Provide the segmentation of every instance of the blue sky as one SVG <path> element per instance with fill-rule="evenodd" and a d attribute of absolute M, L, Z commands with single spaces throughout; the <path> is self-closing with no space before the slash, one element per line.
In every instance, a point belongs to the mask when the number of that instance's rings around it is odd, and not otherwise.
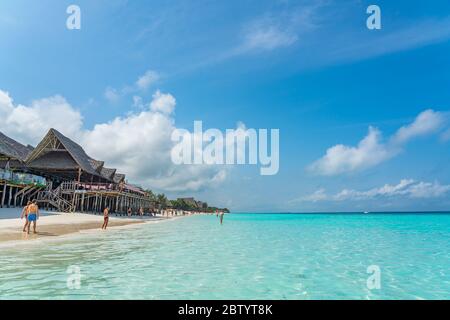
<path fill-rule="evenodd" d="M 448 117 L 450 107 L 450 5 L 448 1 L 419 2 L 401 1 L 143 1 L 18 1 L 1 1 L 0 11 L 0 89 L 3 93 L 4 115 L 0 130 L 24 142 L 34 143 L 45 130 L 47 122 L 85 145 L 89 152 L 128 173 L 129 178 L 172 197 L 192 195 L 218 205 L 228 206 L 237 211 L 313 211 L 448 210 L 450 203 L 450 139 Z M 193 120 L 202 120 L 205 128 L 234 129 L 239 121 L 249 128 L 280 128 L 280 172 L 274 176 L 259 176 L 259 168 L 250 166 L 226 168 L 173 168 L 167 162 L 166 136 L 174 127 L 192 130 Z M 380 5 L 382 17 L 382 30 L 366 29 L 366 8 L 371 4 Z M 68 30 L 66 9 L 71 3 L 81 7 L 81 30 Z M 156 114 L 147 110 L 154 100 L 176 109 Z M 368 148 L 358 148 L 358 143 L 368 135 L 370 126 L 377 129 Z M 331 169 L 337 159 L 325 158 L 328 150 L 337 145 L 346 146 L 335 155 L 341 160 Z M 398 139 L 401 126 L 409 137 Z M 38 127 L 28 128 L 30 121 L 42 122 Z"/>

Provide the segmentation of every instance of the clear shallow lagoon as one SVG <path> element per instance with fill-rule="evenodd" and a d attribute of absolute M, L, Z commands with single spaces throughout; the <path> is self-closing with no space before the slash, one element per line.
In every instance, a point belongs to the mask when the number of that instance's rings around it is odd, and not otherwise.
<path fill-rule="evenodd" d="M 21 299 L 408 299 L 450 299 L 450 214 L 427 214 L 234 214 L 225 216 L 224 226 L 220 226 L 216 216 L 196 216 L 101 233 L 78 235 L 56 241 L 49 241 L 11 247 L 0 247 L 0 299 L 16 298 Z M 381 270 L 381 290 L 367 290 L 366 281 L 369 275 L 366 271 L 369 265 L 378 265 Z M 74 264 L 81 268 L 81 289 L 67 289 L 67 268 Z"/>

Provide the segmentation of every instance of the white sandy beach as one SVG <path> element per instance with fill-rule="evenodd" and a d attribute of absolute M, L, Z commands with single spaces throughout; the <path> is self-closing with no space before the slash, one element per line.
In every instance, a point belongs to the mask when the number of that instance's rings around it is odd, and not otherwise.
<path fill-rule="evenodd" d="M 96 215 L 77 213 L 52 213 L 40 217 L 37 223 L 37 234 L 33 234 L 32 229 L 30 234 L 21 231 L 26 220 L 20 218 L 4 219 L 0 219 L 0 242 L 16 241 L 23 240 L 25 241 L 30 240 L 55 237 L 79 232 L 83 230 L 88 230 L 97 229 L 101 232 L 101 226 L 104 218 L 100 215 Z M 159 220 L 159 218 L 141 220 L 137 219 L 123 218 L 119 218 L 110 216 L 108 228 L 113 228 L 142 223 L 149 221 Z M 16 210 L 15 216 L 20 216 L 20 209 L 0 209 L 0 214 L 2 210 Z M 10 211 L 8 217 L 12 216 Z"/>

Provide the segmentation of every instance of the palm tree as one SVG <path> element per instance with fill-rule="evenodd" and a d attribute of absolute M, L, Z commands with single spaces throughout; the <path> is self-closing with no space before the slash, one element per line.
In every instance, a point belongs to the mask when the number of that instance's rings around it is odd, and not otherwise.
<path fill-rule="evenodd" d="M 156 197 L 152 190 L 146 190 L 147 193 L 150 200 L 151 201 L 156 201 Z"/>
<path fill-rule="evenodd" d="M 165 209 L 167 206 L 168 201 L 167 197 L 163 194 L 158 194 L 157 197 L 157 202 L 159 205 L 161 209 Z"/>

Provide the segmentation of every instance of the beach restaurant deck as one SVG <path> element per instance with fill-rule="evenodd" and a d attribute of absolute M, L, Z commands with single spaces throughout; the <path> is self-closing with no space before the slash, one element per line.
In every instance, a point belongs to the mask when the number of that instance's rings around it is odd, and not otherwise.
<path fill-rule="evenodd" d="M 127 183 L 124 174 L 118 173 L 116 169 L 109 168 L 104 166 L 104 161 L 100 161 L 88 156 L 81 146 L 54 129 L 51 129 L 36 147 L 26 146 L 1 133 L 0 134 L 0 207 L 7 207 L 23 206 L 28 200 L 37 200 L 41 206 L 63 212 L 101 212 L 107 205 L 112 212 L 124 213 L 130 208 L 134 213 L 141 208 L 147 211 L 152 210 L 154 205 L 148 193 L 139 187 Z"/>

